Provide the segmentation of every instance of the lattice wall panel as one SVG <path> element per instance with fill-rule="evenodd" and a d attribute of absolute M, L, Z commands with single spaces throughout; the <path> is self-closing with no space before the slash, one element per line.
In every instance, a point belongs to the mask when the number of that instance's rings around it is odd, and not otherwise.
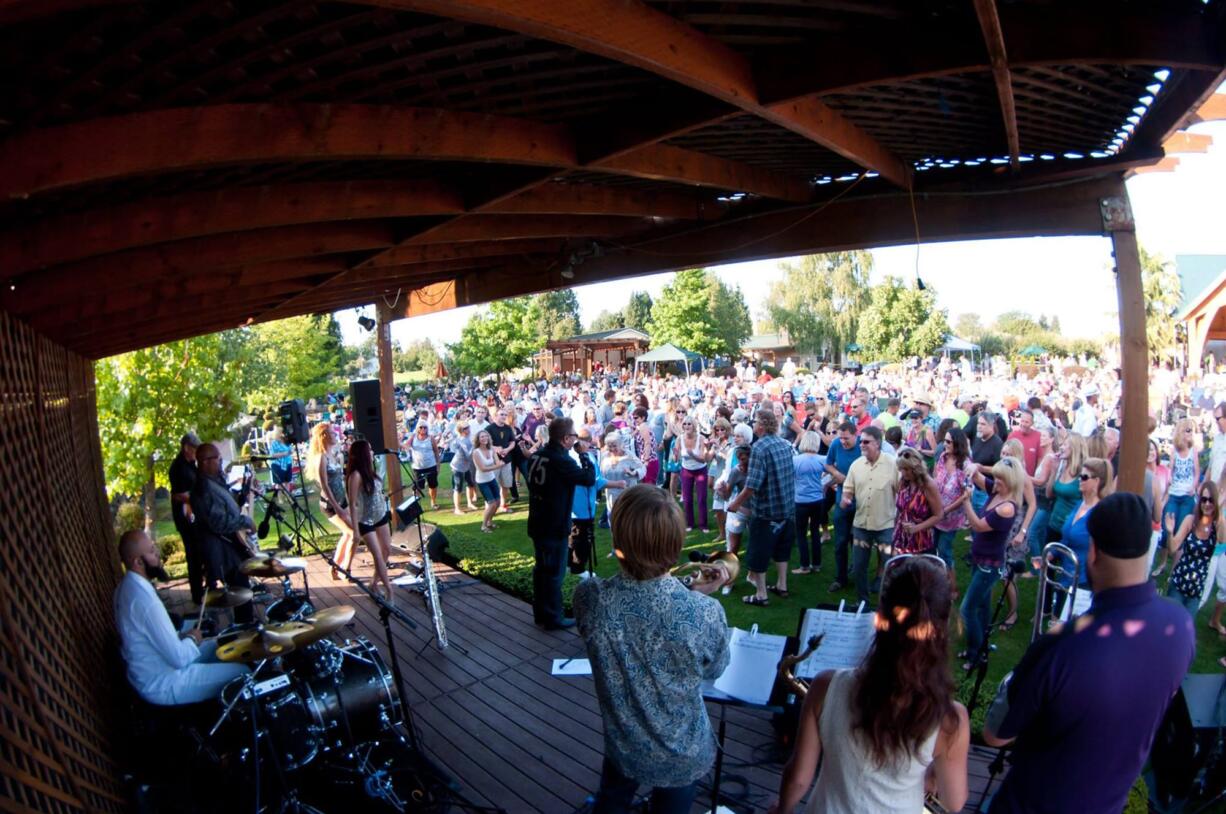
<path fill-rule="evenodd" d="M 91 363 L 48 341 L 0 311 L 0 811 L 64 812 L 124 810 L 111 744 L 116 646 L 110 598 L 119 575 L 104 492 Z"/>

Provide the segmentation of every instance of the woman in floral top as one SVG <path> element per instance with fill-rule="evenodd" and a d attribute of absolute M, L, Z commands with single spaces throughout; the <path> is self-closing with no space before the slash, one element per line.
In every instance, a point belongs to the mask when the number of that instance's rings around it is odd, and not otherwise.
<path fill-rule="evenodd" d="M 952 588 L 954 585 L 954 574 L 953 541 L 957 534 L 966 524 L 964 506 L 967 499 L 965 489 L 972 481 L 976 468 L 970 458 L 969 442 L 963 428 L 954 426 L 947 431 L 944 441 L 944 452 L 935 464 L 933 474 L 944 510 L 942 518 L 936 523 L 935 544 L 937 553 L 944 560 L 949 571 Z"/>
<path fill-rule="evenodd" d="M 896 495 L 896 521 L 893 543 L 893 554 L 918 554 L 931 552 L 935 546 L 933 528 L 943 515 L 941 498 L 935 481 L 929 475 L 920 453 L 911 447 L 905 447 L 898 453 L 897 466 L 899 477 L 899 485 Z"/>

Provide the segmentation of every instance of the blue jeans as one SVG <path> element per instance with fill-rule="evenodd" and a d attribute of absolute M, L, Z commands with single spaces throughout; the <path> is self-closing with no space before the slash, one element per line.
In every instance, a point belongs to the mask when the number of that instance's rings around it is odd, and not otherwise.
<path fill-rule="evenodd" d="M 954 559 L 953 546 L 958 530 L 954 530 L 946 531 L 938 529 L 934 529 L 934 540 L 936 552 L 945 563 L 947 568 L 951 570 L 954 569 Z"/>
<path fill-rule="evenodd" d="M 1043 547 L 1047 542 L 1048 524 L 1050 513 L 1050 508 L 1037 508 L 1029 528 L 1027 539 L 1030 557 L 1036 557 L 1040 555 Z"/>
<path fill-rule="evenodd" d="M 986 568 L 973 564 L 970 583 L 967 587 L 961 607 L 961 612 L 966 632 L 968 660 L 974 661 L 979 656 L 986 632 L 991 620 L 991 604 L 993 587 L 999 579 L 999 567 Z"/>
<path fill-rule="evenodd" d="M 1200 606 L 1201 596 L 1189 597 L 1174 587 L 1168 587 L 1167 596 L 1182 605 L 1188 612 L 1195 619 Z"/>
<path fill-rule="evenodd" d="M 848 571 L 848 548 L 850 544 L 852 533 L 852 524 L 854 517 L 854 506 L 845 510 L 836 503 L 832 514 L 833 534 L 836 564 L 836 581 L 844 585 L 849 584 Z"/>
<path fill-rule="evenodd" d="M 1196 496 L 1194 495 L 1170 496 L 1163 510 L 1163 514 L 1174 514 L 1174 529 L 1178 531 L 1184 519 L 1196 509 Z M 1164 544 L 1169 544 L 1169 540 L 1164 540 Z"/>
<path fill-rule="evenodd" d="M 605 757 L 602 768 L 600 786 L 595 797 L 593 814 L 621 814 L 632 810 L 635 794 L 640 784 L 635 780 L 625 776 L 609 758 Z M 686 814 L 690 811 L 697 793 L 697 783 L 679 787 L 654 787 L 651 792 L 649 807 L 650 814 Z"/>
<path fill-rule="evenodd" d="M 871 530 L 855 527 L 853 531 L 854 546 L 852 552 L 852 576 L 857 592 L 858 599 L 868 608 L 873 607 L 869 593 L 868 569 L 873 549 L 882 546 L 891 546 L 895 529 Z M 885 555 L 879 553 L 879 562 L 884 562 Z"/>
<path fill-rule="evenodd" d="M 568 541 L 565 537 L 557 540 L 550 539 L 534 540 L 535 562 L 533 570 L 533 610 L 535 623 L 548 626 L 559 624 L 563 619 L 562 595 L 561 591 L 569 552 Z"/>

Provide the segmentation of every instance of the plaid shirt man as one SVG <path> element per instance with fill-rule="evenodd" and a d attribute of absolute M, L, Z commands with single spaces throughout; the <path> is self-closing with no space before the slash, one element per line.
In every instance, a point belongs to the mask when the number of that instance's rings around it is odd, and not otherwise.
<path fill-rule="evenodd" d="M 779 521 L 793 518 L 795 513 L 795 498 L 793 448 L 778 435 L 771 433 L 761 437 L 752 445 L 745 486 L 753 490 L 750 500 L 750 517 Z"/>

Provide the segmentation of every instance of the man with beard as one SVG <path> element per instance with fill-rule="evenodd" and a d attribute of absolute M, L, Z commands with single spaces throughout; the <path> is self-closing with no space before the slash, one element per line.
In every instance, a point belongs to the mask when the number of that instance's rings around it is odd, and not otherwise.
<path fill-rule="evenodd" d="M 147 703 L 163 706 L 190 704 L 217 698 L 225 685 L 248 671 L 244 665 L 219 663 L 215 659 L 216 640 L 204 642 L 197 628 L 181 637 L 176 631 L 169 615 L 152 585 L 151 578 L 168 579 L 157 548 L 144 531 L 130 531 L 121 536 L 119 554 L 127 572 L 114 594 L 113 606 L 129 683 Z"/>
<path fill-rule="evenodd" d="M 255 525 L 252 519 L 242 513 L 221 476 L 220 454 L 217 446 L 207 443 L 198 447 L 196 454 L 198 477 L 191 495 L 191 504 L 195 513 L 197 538 L 202 551 L 209 588 L 221 583 L 229 587 L 250 587 L 249 579 L 239 569 L 243 561 L 258 554 L 258 550 L 248 544 L 244 535 L 255 531 Z M 248 603 L 235 609 L 235 622 L 250 622 L 254 616 Z"/>

